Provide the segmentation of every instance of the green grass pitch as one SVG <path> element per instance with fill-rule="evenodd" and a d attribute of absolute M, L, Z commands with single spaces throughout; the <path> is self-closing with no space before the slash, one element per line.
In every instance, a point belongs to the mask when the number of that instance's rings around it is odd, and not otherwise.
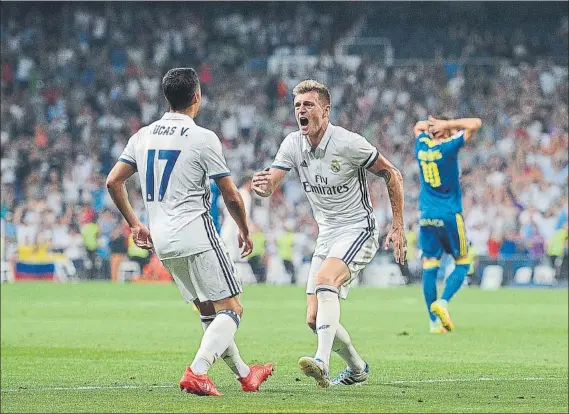
<path fill-rule="evenodd" d="M 77 284 L 22 284 L 1 286 L 1 412 L 10 412 L 568 412 L 568 290 L 505 289 L 489 292 L 475 288 L 463 289 L 450 305 L 457 332 L 445 335 L 432 335 L 427 332 L 428 325 L 420 287 L 406 287 L 388 289 L 354 288 L 342 306 L 342 321 L 351 334 L 355 345 L 371 366 L 372 376 L 362 387 L 334 387 L 324 390 L 317 389 L 313 380 L 302 376 L 297 367 L 298 357 L 314 354 L 316 338 L 305 324 L 305 300 L 302 287 L 246 286 L 243 298 L 245 313 L 236 339 L 246 362 L 275 362 L 276 371 L 259 393 L 244 393 L 222 360 L 209 371 L 224 397 L 198 397 L 180 392 L 176 384 L 200 343 L 201 331 L 198 314 L 182 301 L 175 285 L 85 283 Z M 340 359 L 333 354 L 331 370 L 333 374 L 343 367 Z"/>

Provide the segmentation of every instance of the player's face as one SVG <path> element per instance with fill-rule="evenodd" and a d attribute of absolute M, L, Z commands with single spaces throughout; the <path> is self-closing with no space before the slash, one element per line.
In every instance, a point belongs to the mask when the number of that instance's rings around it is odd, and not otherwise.
<path fill-rule="evenodd" d="M 444 130 L 439 131 L 433 135 L 435 139 L 446 139 L 450 137 L 450 131 L 446 129 Z"/>
<path fill-rule="evenodd" d="M 326 105 L 320 98 L 316 91 L 312 91 L 306 93 L 297 95 L 294 101 L 295 117 L 302 135 L 314 136 L 328 124 L 330 105 Z"/>

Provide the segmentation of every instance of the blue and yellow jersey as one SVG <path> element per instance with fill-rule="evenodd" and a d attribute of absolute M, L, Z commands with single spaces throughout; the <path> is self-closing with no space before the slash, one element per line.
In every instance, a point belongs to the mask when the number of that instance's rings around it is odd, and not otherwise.
<path fill-rule="evenodd" d="M 420 181 L 419 208 L 423 218 L 443 217 L 462 212 L 462 195 L 459 177 L 458 152 L 464 144 L 464 131 L 461 131 L 451 137 L 440 142 L 436 143 L 424 132 L 418 135 L 416 142 L 415 156 L 419 164 L 420 170 Z"/>

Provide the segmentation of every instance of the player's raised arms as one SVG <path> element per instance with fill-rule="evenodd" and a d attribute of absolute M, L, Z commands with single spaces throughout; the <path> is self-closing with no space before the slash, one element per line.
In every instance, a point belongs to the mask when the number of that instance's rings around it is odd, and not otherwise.
<path fill-rule="evenodd" d="M 464 140 L 469 141 L 476 132 L 481 127 L 482 123 L 481 119 L 477 118 L 467 118 L 443 120 L 444 119 L 437 119 L 433 117 L 429 117 L 428 124 L 429 125 L 428 129 L 434 138 L 437 138 L 447 131 L 455 131 L 464 130 Z"/>

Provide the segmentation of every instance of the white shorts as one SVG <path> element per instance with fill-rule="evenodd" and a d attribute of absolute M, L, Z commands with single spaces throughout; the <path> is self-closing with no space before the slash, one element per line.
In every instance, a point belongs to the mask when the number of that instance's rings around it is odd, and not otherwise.
<path fill-rule="evenodd" d="M 177 285 L 183 297 L 186 302 L 192 302 L 198 298 L 200 302 L 211 301 L 215 301 L 235 296 L 242 292 L 242 286 L 237 274 L 236 269 L 224 246 L 221 244 L 217 248 L 185 257 L 166 259 L 162 260 L 163 265 L 167 268 Z"/>
<path fill-rule="evenodd" d="M 374 257 L 379 247 L 379 232 L 377 228 L 370 230 L 358 228 L 335 233 L 325 237 L 318 237 L 317 244 L 312 259 L 307 284 L 306 294 L 314 294 L 315 288 L 315 277 L 326 258 L 337 258 L 342 260 L 347 266 L 350 272 L 349 278 L 340 288 L 339 295 L 341 299 L 346 299 L 349 291 L 350 284 Z"/>

